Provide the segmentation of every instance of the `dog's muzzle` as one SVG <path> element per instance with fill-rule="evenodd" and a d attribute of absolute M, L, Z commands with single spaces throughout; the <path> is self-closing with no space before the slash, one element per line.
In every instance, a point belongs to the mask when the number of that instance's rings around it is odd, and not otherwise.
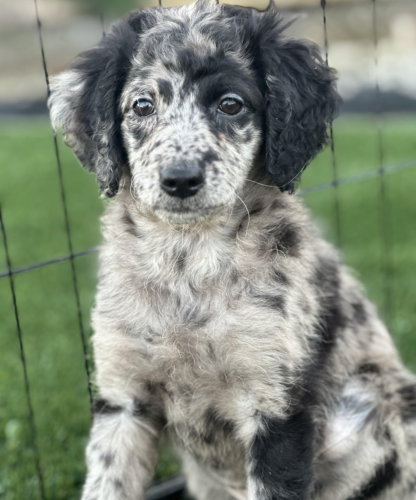
<path fill-rule="evenodd" d="M 185 198 L 193 196 L 200 190 L 204 183 L 205 178 L 204 171 L 201 167 L 195 164 L 187 164 L 179 166 L 169 166 L 163 167 L 160 171 L 160 183 L 161 187 L 168 195 L 184 199 Z"/>

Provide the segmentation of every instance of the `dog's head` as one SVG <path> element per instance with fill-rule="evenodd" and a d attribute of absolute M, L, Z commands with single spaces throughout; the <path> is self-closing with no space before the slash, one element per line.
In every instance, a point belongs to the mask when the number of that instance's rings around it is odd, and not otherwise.
<path fill-rule="evenodd" d="M 194 4 L 174 9 L 151 9 L 133 12 L 124 20 L 115 24 L 97 47 L 81 54 L 68 71 L 52 79 L 49 103 L 54 127 L 63 129 L 67 143 L 73 148 L 81 162 L 95 172 L 103 192 L 110 197 L 117 193 L 122 177 L 137 201 L 160 217 L 175 222 L 188 222 L 206 217 L 222 208 L 233 204 L 247 178 L 263 169 L 281 190 L 292 190 L 302 171 L 326 141 L 328 124 L 336 112 L 338 96 L 335 90 L 333 71 L 322 61 L 317 47 L 310 43 L 284 38 L 282 21 L 273 4 L 265 12 L 200 0 Z"/>

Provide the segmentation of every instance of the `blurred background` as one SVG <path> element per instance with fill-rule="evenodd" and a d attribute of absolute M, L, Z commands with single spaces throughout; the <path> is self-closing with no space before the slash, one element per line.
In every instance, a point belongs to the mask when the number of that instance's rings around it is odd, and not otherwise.
<path fill-rule="evenodd" d="M 85 473 L 84 452 L 90 421 L 90 413 L 82 334 L 86 337 L 88 362 L 91 368 L 89 313 L 93 304 L 97 269 L 95 248 L 100 244 L 99 217 L 105 203 L 99 199 L 94 178 L 80 167 L 72 153 L 58 140 L 62 169 L 61 184 L 45 102 L 46 88 L 33 0 L 0 0 L 0 202 L 9 251 L 32 408 L 29 409 L 3 236 L 0 245 L 0 499 L 15 500 L 32 499 L 77 500 Z M 343 111 L 333 126 L 333 148 L 328 147 L 305 172 L 298 196 L 303 196 L 326 236 L 339 247 L 349 265 L 354 269 L 389 326 L 406 364 L 416 372 L 416 21 L 415 0 L 327 0 L 325 13 L 319 0 L 275 0 L 285 17 L 297 19 L 290 29 L 292 36 L 312 39 L 320 45 L 331 66 L 338 70 L 340 91 L 344 99 Z M 38 0 L 48 73 L 52 74 L 63 70 L 77 53 L 95 44 L 114 19 L 150 3 L 131 0 Z M 163 443 L 156 481 L 177 473 L 180 467 L 170 448 Z M 265 8 L 267 1 L 240 1 L 228 2 Z M 65 209 L 70 229 L 70 248 L 66 228 Z M 163 1 L 164 7 L 186 2 Z M 71 250 L 77 255 L 72 262 L 67 257 Z M 79 295 L 79 310 L 74 287 Z M 323 20 L 326 16 L 326 38 Z"/>

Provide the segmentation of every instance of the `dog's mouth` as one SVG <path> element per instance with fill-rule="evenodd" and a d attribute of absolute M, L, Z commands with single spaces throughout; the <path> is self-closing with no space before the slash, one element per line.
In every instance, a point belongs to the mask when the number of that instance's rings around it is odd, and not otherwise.
<path fill-rule="evenodd" d="M 194 224 L 211 219 L 223 211 L 223 205 L 216 205 L 218 206 L 213 206 L 197 208 L 190 208 L 182 206 L 174 207 L 175 208 L 158 207 L 154 208 L 154 213 L 162 220 L 171 224 L 187 225 Z"/>

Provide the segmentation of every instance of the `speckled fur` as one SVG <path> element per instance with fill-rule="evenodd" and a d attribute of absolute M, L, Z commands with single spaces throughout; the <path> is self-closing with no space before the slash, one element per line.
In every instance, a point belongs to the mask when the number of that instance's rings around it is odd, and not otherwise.
<path fill-rule="evenodd" d="M 50 106 L 54 127 L 61 128 L 82 162 L 96 172 L 102 191 L 113 198 L 102 219 L 104 241 L 100 254 L 99 286 L 93 315 L 96 380 L 99 396 L 87 451 L 88 473 L 81 500 L 143 500 L 157 461 L 157 441 L 162 430 L 168 433 L 182 453 L 189 491 L 199 500 L 303 500 L 410 500 L 416 497 L 416 388 L 414 376 L 403 367 L 392 342 L 373 305 L 363 295 L 352 273 L 343 265 L 336 251 L 322 239 L 299 198 L 285 191 L 325 141 L 325 126 L 336 110 L 333 76 L 310 44 L 280 41 L 277 70 L 272 71 L 268 54 L 274 36 L 284 41 L 273 6 L 265 14 L 201 2 L 169 11 L 155 9 L 132 14 L 124 24 L 118 24 L 96 50 L 83 55 L 68 72 L 53 79 Z M 160 167 L 174 163 L 201 163 L 205 173 L 205 187 L 194 196 L 180 201 L 162 192 L 159 181 Z M 217 86 L 243 96 L 246 105 L 241 115 L 224 117 L 215 109 L 220 95 L 206 96 Z M 150 95 L 158 105 L 153 116 L 138 118 L 131 109 L 136 95 Z M 248 58 L 249 35 L 259 43 Z M 254 56 L 263 50 L 262 73 Z M 208 74 L 213 78 L 207 86 L 204 81 Z M 262 33 L 268 25 L 274 33 Z"/>

